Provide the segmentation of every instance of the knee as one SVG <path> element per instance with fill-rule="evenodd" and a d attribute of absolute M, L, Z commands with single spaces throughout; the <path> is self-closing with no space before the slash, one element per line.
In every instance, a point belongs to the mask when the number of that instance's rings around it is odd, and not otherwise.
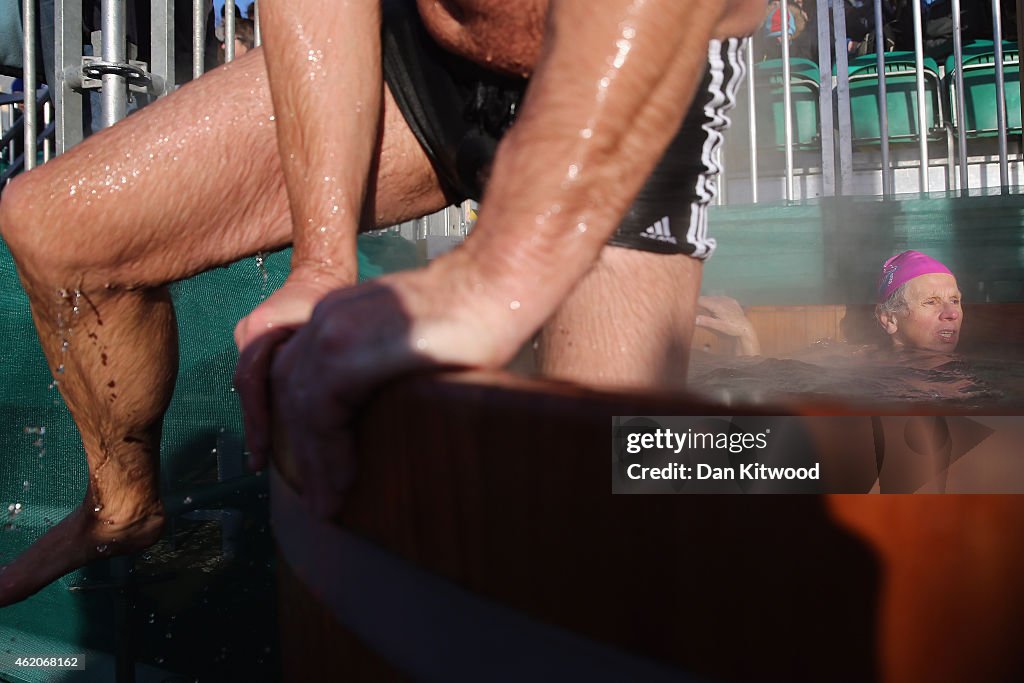
<path fill-rule="evenodd" d="M 44 228 L 45 218 L 38 215 L 37 199 L 45 190 L 39 186 L 34 173 L 26 173 L 15 178 L 4 188 L 0 201 L 0 235 L 13 256 L 23 276 L 38 269 L 34 266 L 45 267 L 41 262 L 48 255 Z"/>
<path fill-rule="evenodd" d="M 29 190 L 26 186 L 27 175 L 21 175 L 13 179 L 3 190 L 0 200 L 0 234 L 10 250 L 14 252 L 20 251 L 26 240 L 31 238 L 31 228 L 29 224 L 28 216 L 31 211 Z"/>
<path fill-rule="evenodd" d="M 61 215 L 61 209 L 51 187 L 47 187 L 42 168 L 19 176 L 6 186 L 0 199 L 0 235 L 13 257 L 25 286 L 48 284 L 63 287 L 76 280 L 76 273 L 83 272 L 81 247 L 70 233 L 81 228 L 72 217 Z"/>

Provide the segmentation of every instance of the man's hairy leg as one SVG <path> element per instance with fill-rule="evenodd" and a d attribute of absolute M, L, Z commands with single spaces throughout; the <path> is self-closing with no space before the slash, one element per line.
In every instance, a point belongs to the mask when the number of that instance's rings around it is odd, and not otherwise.
<path fill-rule="evenodd" d="M 539 369 L 544 375 L 597 386 L 682 387 L 685 382 L 702 267 L 701 261 L 680 255 L 663 255 L 616 247 L 605 247 L 597 263 L 542 329 L 537 345 Z"/>
<path fill-rule="evenodd" d="M 165 284 L 248 255 L 286 245 L 291 239 L 291 222 L 278 158 L 271 104 L 262 52 L 257 50 L 191 84 L 12 183 L 0 203 L 0 227 L 15 257 L 49 365 L 82 435 L 90 476 L 83 504 L 12 563 L 0 569 L 0 606 L 25 598 L 63 574 L 96 558 L 132 552 L 156 541 L 162 529 L 163 513 L 157 493 L 161 417 L 169 402 L 177 366 L 176 322 Z M 386 99 L 384 131 L 379 149 L 374 216 L 388 224 L 443 205 L 434 175 L 390 99 Z"/>

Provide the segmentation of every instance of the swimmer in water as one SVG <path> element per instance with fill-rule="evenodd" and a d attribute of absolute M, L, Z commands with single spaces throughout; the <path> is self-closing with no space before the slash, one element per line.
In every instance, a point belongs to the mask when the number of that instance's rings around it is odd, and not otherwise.
<path fill-rule="evenodd" d="M 176 321 L 166 284 L 242 258 L 293 245 L 292 271 L 285 284 L 238 324 L 235 337 L 241 353 L 237 377 L 254 467 L 263 466 L 269 451 L 269 399 L 272 388 L 311 506 L 323 516 L 336 512 L 354 470 L 348 418 L 374 387 L 403 373 L 441 367 L 500 368 L 540 328 L 540 369 L 551 376 L 604 385 L 655 385 L 685 375 L 688 349 L 703 261 L 716 245 L 707 233 L 707 207 L 717 192 L 715 156 L 743 70 L 739 38 L 754 32 L 764 14 L 765 0 L 607 0 L 598 7 L 589 0 L 397 0 L 338 3 L 322 0 L 264 0 L 261 4 L 264 45 L 193 82 L 9 184 L 0 203 L 0 229 L 16 261 L 45 353 L 81 434 L 90 474 L 83 504 L 0 572 L 0 606 L 23 599 L 67 572 L 97 558 L 139 551 L 160 538 L 165 518 L 158 494 L 159 438 L 177 369 Z M 479 222 L 464 246 L 422 268 L 356 286 L 355 233 L 420 217 L 467 196 L 483 200 Z"/>
<path fill-rule="evenodd" d="M 877 287 L 876 319 L 890 341 L 894 350 L 917 350 L 952 353 L 958 345 L 963 317 L 961 294 L 955 277 L 944 264 L 918 251 L 908 250 L 890 258 L 883 264 Z M 761 353 L 756 331 L 738 303 L 730 297 L 701 296 L 697 304 L 708 312 L 697 316 L 695 324 L 734 340 L 734 354 L 740 356 L 755 356 Z"/>

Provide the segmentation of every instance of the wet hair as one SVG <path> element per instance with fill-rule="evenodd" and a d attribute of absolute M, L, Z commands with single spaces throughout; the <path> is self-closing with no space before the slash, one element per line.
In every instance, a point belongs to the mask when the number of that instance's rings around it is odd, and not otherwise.
<path fill-rule="evenodd" d="M 903 315 L 910 309 L 906 299 L 906 294 L 910 280 L 902 284 L 882 303 L 876 305 L 875 310 L 875 317 L 880 323 L 882 313 L 895 314 Z"/>

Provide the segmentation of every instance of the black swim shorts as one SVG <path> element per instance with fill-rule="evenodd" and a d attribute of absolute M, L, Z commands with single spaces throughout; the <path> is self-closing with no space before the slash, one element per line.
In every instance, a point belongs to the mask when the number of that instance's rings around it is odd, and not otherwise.
<path fill-rule="evenodd" d="M 514 120 L 528 81 L 499 74 L 443 50 L 429 36 L 422 23 L 414 0 L 387 0 L 383 3 L 382 58 L 384 77 L 406 121 L 431 160 L 450 202 L 481 199 L 498 144 Z M 741 38 L 709 43 L 708 64 L 703 81 L 682 126 L 608 243 L 612 245 L 665 254 L 685 254 L 705 260 L 715 248 L 715 240 L 707 235 L 707 208 L 717 195 L 720 149 L 730 110 L 745 70 L 741 55 Z"/>

